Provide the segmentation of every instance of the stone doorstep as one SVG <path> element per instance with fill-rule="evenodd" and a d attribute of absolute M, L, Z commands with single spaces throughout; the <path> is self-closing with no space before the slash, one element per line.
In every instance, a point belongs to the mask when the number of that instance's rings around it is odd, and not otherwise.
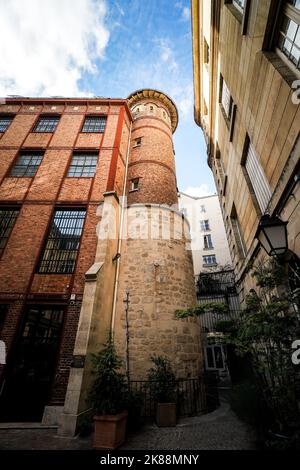
<path fill-rule="evenodd" d="M 50 429 L 57 429 L 58 427 L 59 426 L 51 425 L 42 425 L 41 423 L 37 422 L 38 423 L 30 422 L 19 422 L 21 423 L 16 422 L 2 423 L 0 421 L 0 430 L 4 430 L 11 429 L 17 430 L 28 429 L 26 430 L 33 429 L 31 430 L 36 429 L 40 430 L 45 429 L 45 430 Z"/>

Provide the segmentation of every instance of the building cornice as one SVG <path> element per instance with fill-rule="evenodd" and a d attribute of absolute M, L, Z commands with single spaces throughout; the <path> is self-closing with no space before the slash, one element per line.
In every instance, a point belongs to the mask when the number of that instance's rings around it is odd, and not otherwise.
<path fill-rule="evenodd" d="M 193 68 L 194 95 L 194 119 L 197 125 L 202 127 L 201 114 L 201 76 L 200 55 L 201 51 L 200 38 L 200 0 L 191 0 L 191 17 L 192 39 L 192 46 Z"/>
<path fill-rule="evenodd" d="M 172 132 L 174 133 L 177 127 L 178 123 L 178 113 L 177 108 L 175 104 L 171 98 L 166 94 L 158 90 L 145 88 L 145 89 L 136 90 L 127 97 L 128 105 L 131 108 L 137 103 L 142 100 L 150 98 L 155 99 L 163 103 L 169 111 L 171 120 Z"/>

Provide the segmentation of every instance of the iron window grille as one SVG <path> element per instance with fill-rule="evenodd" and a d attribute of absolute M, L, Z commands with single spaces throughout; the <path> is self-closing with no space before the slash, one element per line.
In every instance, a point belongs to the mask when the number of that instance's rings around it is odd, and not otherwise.
<path fill-rule="evenodd" d="M 279 28 L 279 33 L 277 43 L 277 49 L 295 66 L 298 71 L 300 70 L 300 0 L 291 0 L 287 2 L 286 1 L 284 6 L 281 21 Z"/>
<path fill-rule="evenodd" d="M 88 153 L 84 154 L 82 153 L 73 155 L 72 161 L 69 168 L 67 176 L 70 177 L 93 177 L 95 173 L 97 165 L 98 158 L 98 154 L 94 154 Z"/>
<path fill-rule="evenodd" d="M 16 162 L 12 168 L 9 176 L 18 177 L 33 177 L 36 173 L 41 162 L 44 154 L 38 153 L 24 153 L 17 158 Z"/>
<path fill-rule="evenodd" d="M 203 265 L 207 266 L 210 265 L 215 265 L 217 264 L 216 257 L 215 255 L 205 255 L 207 256 L 203 256 Z"/>
<path fill-rule="evenodd" d="M 13 117 L 11 116 L 0 116 L 0 133 L 4 133 L 7 130 L 13 119 Z"/>
<path fill-rule="evenodd" d="M 213 247 L 212 238 L 210 234 L 209 235 L 205 235 L 204 238 L 204 249 L 212 249 Z"/>
<path fill-rule="evenodd" d="M 255 196 L 260 209 L 263 214 L 266 209 L 271 198 L 272 194 L 268 181 L 266 177 L 263 169 L 256 154 L 253 146 L 250 140 L 248 144 L 248 149 L 244 165 L 245 169 Z"/>
<path fill-rule="evenodd" d="M 0 256 L 1 256 L 4 250 L 4 249 L 14 225 L 18 215 L 19 211 L 18 209 L 0 209 Z"/>
<path fill-rule="evenodd" d="M 87 116 L 85 119 L 81 132 L 86 133 L 103 133 L 105 129 L 106 123 L 106 116 Z"/>
<path fill-rule="evenodd" d="M 60 117 L 58 116 L 43 116 L 39 118 L 37 123 L 35 127 L 34 128 L 33 132 L 46 133 L 51 133 L 55 132 L 57 126 L 60 119 Z"/>
<path fill-rule="evenodd" d="M 206 231 L 210 230 L 209 221 L 210 220 L 202 220 L 201 219 L 200 224 L 201 231 Z"/>
<path fill-rule="evenodd" d="M 40 273 L 57 273 L 68 274 L 74 271 L 78 251 L 84 222 L 86 213 L 85 209 L 66 209 L 64 210 L 56 210 L 53 218 L 42 255 L 38 271 Z"/>

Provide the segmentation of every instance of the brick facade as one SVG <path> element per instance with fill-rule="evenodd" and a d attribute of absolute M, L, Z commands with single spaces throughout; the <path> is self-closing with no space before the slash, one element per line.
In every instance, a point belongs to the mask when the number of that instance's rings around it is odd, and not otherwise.
<path fill-rule="evenodd" d="M 0 115 L 13 115 L 13 121 L 5 132 L 0 134 L 0 209 L 12 207 L 19 209 L 19 213 L 0 260 L 0 304 L 9 304 L 0 338 L 5 341 L 8 353 L 7 360 L 8 364 L 19 334 L 20 323 L 26 308 L 31 305 L 42 304 L 46 306 L 60 305 L 64 310 L 64 317 L 54 382 L 48 404 L 62 404 L 65 396 L 81 305 L 84 286 L 84 274 L 94 262 L 96 249 L 96 228 L 99 218 L 96 214 L 98 205 L 103 199 L 103 194 L 107 189 L 109 174 L 112 182 L 112 189 L 120 195 L 122 190 L 124 169 L 124 163 L 127 142 L 120 138 L 128 136 L 128 129 L 131 116 L 125 100 L 94 100 L 69 99 L 63 100 L 9 99 L 0 108 Z M 75 269 L 72 274 L 37 274 L 37 268 L 53 212 L 58 208 L 73 208 L 81 207 L 87 210 Z M 74 150 L 92 151 L 99 153 L 99 159 L 94 177 L 66 177 Z M 23 150 L 42 150 L 43 159 L 34 177 L 10 177 L 10 171 L 17 157 Z M 80 133 L 86 115 L 107 115 L 107 120 L 104 133 Z M 41 133 L 31 132 L 40 115 L 57 115 L 61 118 L 54 133 Z M 2 367 L 0 378 L 1 382 L 5 377 L 5 368 Z M 70 303 L 70 296 L 75 296 L 75 301 Z M 114 154 L 116 160 L 114 168 L 112 164 Z"/>

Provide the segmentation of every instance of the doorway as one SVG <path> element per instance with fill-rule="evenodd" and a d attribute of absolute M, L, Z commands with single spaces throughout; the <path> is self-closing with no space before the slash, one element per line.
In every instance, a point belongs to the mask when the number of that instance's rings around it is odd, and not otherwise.
<path fill-rule="evenodd" d="M 64 313 L 63 307 L 31 306 L 25 312 L 18 339 L 10 361 L 8 362 L 0 400 L 0 421 L 40 421 L 50 394 L 55 372 Z"/>

